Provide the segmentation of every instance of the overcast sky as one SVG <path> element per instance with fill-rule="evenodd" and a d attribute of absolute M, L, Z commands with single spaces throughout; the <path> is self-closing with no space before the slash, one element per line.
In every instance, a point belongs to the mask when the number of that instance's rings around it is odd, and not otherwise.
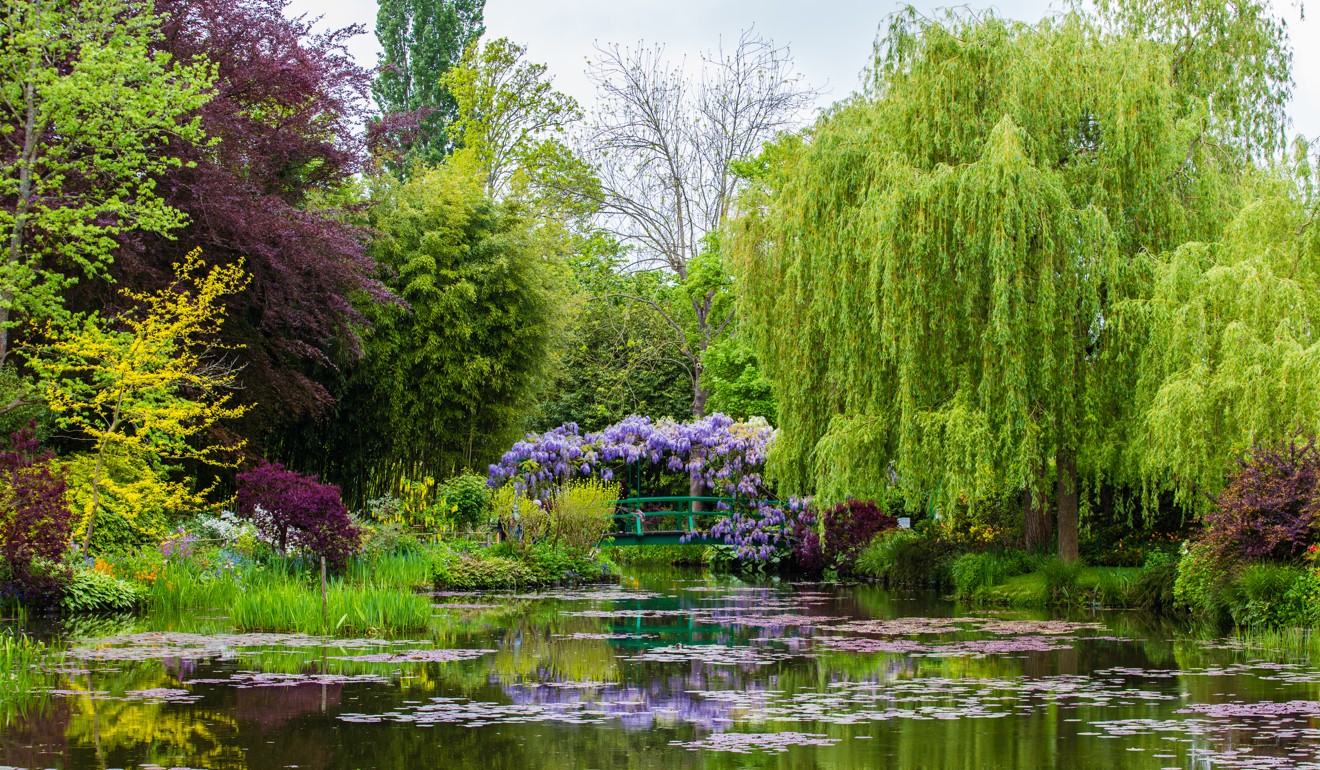
<path fill-rule="evenodd" d="M 799 71 L 809 84 L 825 90 L 818 103 L 821 108 L 853 91 L 869 58 L 881 21 L 904 4 L 887 0 L 819 0 L 813 4 L 796 0 L 487 0 L 485 10 L 487 37 L 506 37 L 528 47 L 528 59 L 547 64 L 558 88 L 573 96 L 589 111 L 595 90 L 584 74 L 585 60 L 593 53 L 595 43 L 663 43 L 671 57 L 697 60 L 701 52 L 716 48 L 722 40 L 735 42 L 741 30 L 750 26 L 779 44 L 788 46 Z M 1292 0 L 1275 1 L 1287 21 L 1294 50 L 1294 93 L 1290 111 L 1293 133 L 1320 138 L 1320 27 L 1315 10 L 1303 21 Z M 369 0 L 292 0 L 292 11 L 323 17 L 321 25 L 339 27 L 360 22 L 370 31 L 355 40 L 353 52 L 364 66 L 375 67 L 379 50 L 373 32 L 377 5 Z M 1059 6 L 1047 0 L 1002 0 L 996 3 L 917 0 L 911 4 L 924 10 L 965 4 L 977 9 L 993 7 L 1004 17 L 1033 22 Z"/>

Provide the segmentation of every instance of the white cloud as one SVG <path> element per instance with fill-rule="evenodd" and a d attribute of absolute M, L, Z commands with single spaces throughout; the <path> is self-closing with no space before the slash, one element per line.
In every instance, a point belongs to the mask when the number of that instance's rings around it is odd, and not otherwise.
<path fill-rule="evenodd" d="M 724 40 L 732 41 L 751 24 L 763 35 L 790 47 L 795 64 L 810 84 L 828 89 L 820 101 L 822 107 L 850 93 L 869 59 L 879 26 L 901 3 L 825 0 L 813 4 L 792 0 L 487 0 L 485 19 L 489 36 L 506 37 L 528 46 L 529 59 L 547 64 L 559 88 L 589 107 L 595 93 L 584 73 L 586 59 L 593 54 L 595 42 L 662 43 L 673 57 L 695 59 Z M 1320 138 L 1320 24 L 1313 15 L 1303 20 L 1294 2 L 1283 0 L 1282 6 L 1295 51 L 1294 74 L 1296 85 L 1290 109 L 1295 133 Z M 323 16 L 322 25 L 330 28 L 362 23 L 370 31 L 375 22 L 376 4 L 359 0 L 292 0 L 291 11 Z M 1049 0 L 1007 0 L 993 5 L 1002 17 L 1033 21 L 1052 11 Z M 353 53 L 364 66 L 375 66 L 379 48 L 371 31 L 354 40 Z M 925 11 L 958 3 L 921 1 L 913 4 Z"/>

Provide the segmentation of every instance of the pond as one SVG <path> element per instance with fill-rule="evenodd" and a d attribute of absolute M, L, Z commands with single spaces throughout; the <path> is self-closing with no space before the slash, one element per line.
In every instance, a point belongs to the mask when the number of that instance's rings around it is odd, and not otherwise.
<path fill-rule="evenodd" d="M 1320 767 L 1320 668 L 1220 641 L 1195 638 L 1187 629 L 1131 613 L 1011 611 L 963 607 L 929 595 L 888 592 L 878 587 L 744 581 L 694 572 L 636 572 L 619 586 L 533 593 L 436 595 L 436 631 L 428 639 L 323 639 L 296 634 L 230 634 L 224 615 L 84 620 L 59 629 L 65 653 L 51 695 L 0 730 L 0 766 L 23 768 L 482 768 L 909 768 L 1247 768 Z"/>

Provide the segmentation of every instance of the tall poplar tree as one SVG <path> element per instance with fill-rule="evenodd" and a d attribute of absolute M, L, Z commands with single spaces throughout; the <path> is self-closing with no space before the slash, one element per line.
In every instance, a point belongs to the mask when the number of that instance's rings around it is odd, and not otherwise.
<path fill-rule="evenodd" d="M 816 492 L 822 499 L 875 495 L 896 482 L 911 503 L 930 501 L 946 506 L 1028 491 L 1027 542 L 1041 548 L 1048 536 L 1047 501 L 1055 503 L 1061 557 L 1077 558 L 1078 475 L 1109 472 L 1130 416 L 1126 409 L 1138 370 L 1127 357 L 1103 355 L 1113 336 L 1107 303 L 1149 275 L 1141 256 L 1219 235 L 1239 196 L 1237 177 L 1251 156 L 1276 148 L 1281 140 L 1289 58 L 1278 25 L 1262 13 L 1202 13 L 1206 8 L 1244 5 L 1205 0 L 1160 6 L 1108 4 L 1101 19 L 1075 11 L 1033 26 L 955 12 L 933 20 L 910 10 L 896 15 L 878 50 L 870 89 L 825 116 L 798 146 L 784 153 L 770 182 L 745 198 L 732 251 L 743 287 L 745 320 L 776 390 L 781 430 L 770 463 L 785 492 Z M 1174 29 L 1189 4 L 1201 10 L 1186 17 L 1223 23 L 1225 34 L 1166 40 L 1151 29 Z M 1213 78 L 1235 72 L 1238 89 L 1216 89 Z M 1230 41 L 1213 52 L 1197 45 L 1201 40 Z"/>
<path fill-rule="evenodd" d="M 458 116 L 458 104 L 441 80 L 442 76 L 460 61 L 468 47 L 484 34 L 483 16 L 485 0 L 379 0 L 376 33 L 382 49 L 379 59 L 379 73 L 372 89 L 378 108 L 385 114 L 411 113 L 416 121 L 403 148 L 412 157 L 433 165 L 453 150 L 452 136 L 446 129 Z"/>

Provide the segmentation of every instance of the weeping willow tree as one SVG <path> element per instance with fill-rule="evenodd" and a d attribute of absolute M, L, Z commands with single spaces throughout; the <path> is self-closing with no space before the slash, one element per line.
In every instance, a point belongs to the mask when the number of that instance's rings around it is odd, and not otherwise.
<path fill-rule="evenodd" d="M 779 398 L 781 428 L 769 466 L 784 492 L 813 493 L 827 502 L 849 495 L 871 497 L 896 484 L 910 504 L 959 505 L 1025 491 L 1028 544 L 1040 548 L 1050 535 L 1049 502 L 1057 509 L 1060 555 L 1076 558 L 1079 476 L 1117 475 L 1129 457 L 1122 447 L 1142 427 L 1130 408 L 1143 363 L 1114 342 L 1109 306 L 1116 297 L 1139 298 L 1153 273 L 1151 257 L 1192 241 L 1216 241 L 1240 202 L 1240 177 L 1252 158 L 1279 146 L 1289 58 L 1278 25 L 1262 14 L 1199 12 L 1214 2 L 1103 5 L 1104 18 L 1073 12 L 1031 26 L 955 12 L 933 20 L 910 10 L 896 15 L 879 46 L 869 90 L 832 110 L 805 137 L 788 139 L 767 150 L 769 173 L 741 199 L 732 248 L 746 321 Z M 1208 22 L 1232 27 L 1230 35 L 1212 35 L 1195 27 Z M 1216 53 L 1196 47 L 1202 38 L 1224 44 Z M 1213 77 L 1237 77 L 1233 88 L 1215 88 Z"/>
<path fill-rule="evenodd" d="M 1320 239 L 1314 226 L 1318 210 L 1314 178 L 1304 144 L 1300 144 L 1296 163 L 1250 180 L 1243 205 L 1217 241 L 1187 243 L 1149 260 L 1149 280 L 1136 296 L 1116 298 L 1110 310 L 1112 323 L 1121 332 L 1107 356 L 1133 360 L 1137 376 L 1131 396 L 1132 423 L 1117 459 L 1126 478 L 1140 478 L 1147 493 L 1169 491 L 1186 507 L 1196 508 L 1222 490 L 1227 463 L 1255 444 L 1279 441 L 1296 431 L 1320 434 Z"/>

